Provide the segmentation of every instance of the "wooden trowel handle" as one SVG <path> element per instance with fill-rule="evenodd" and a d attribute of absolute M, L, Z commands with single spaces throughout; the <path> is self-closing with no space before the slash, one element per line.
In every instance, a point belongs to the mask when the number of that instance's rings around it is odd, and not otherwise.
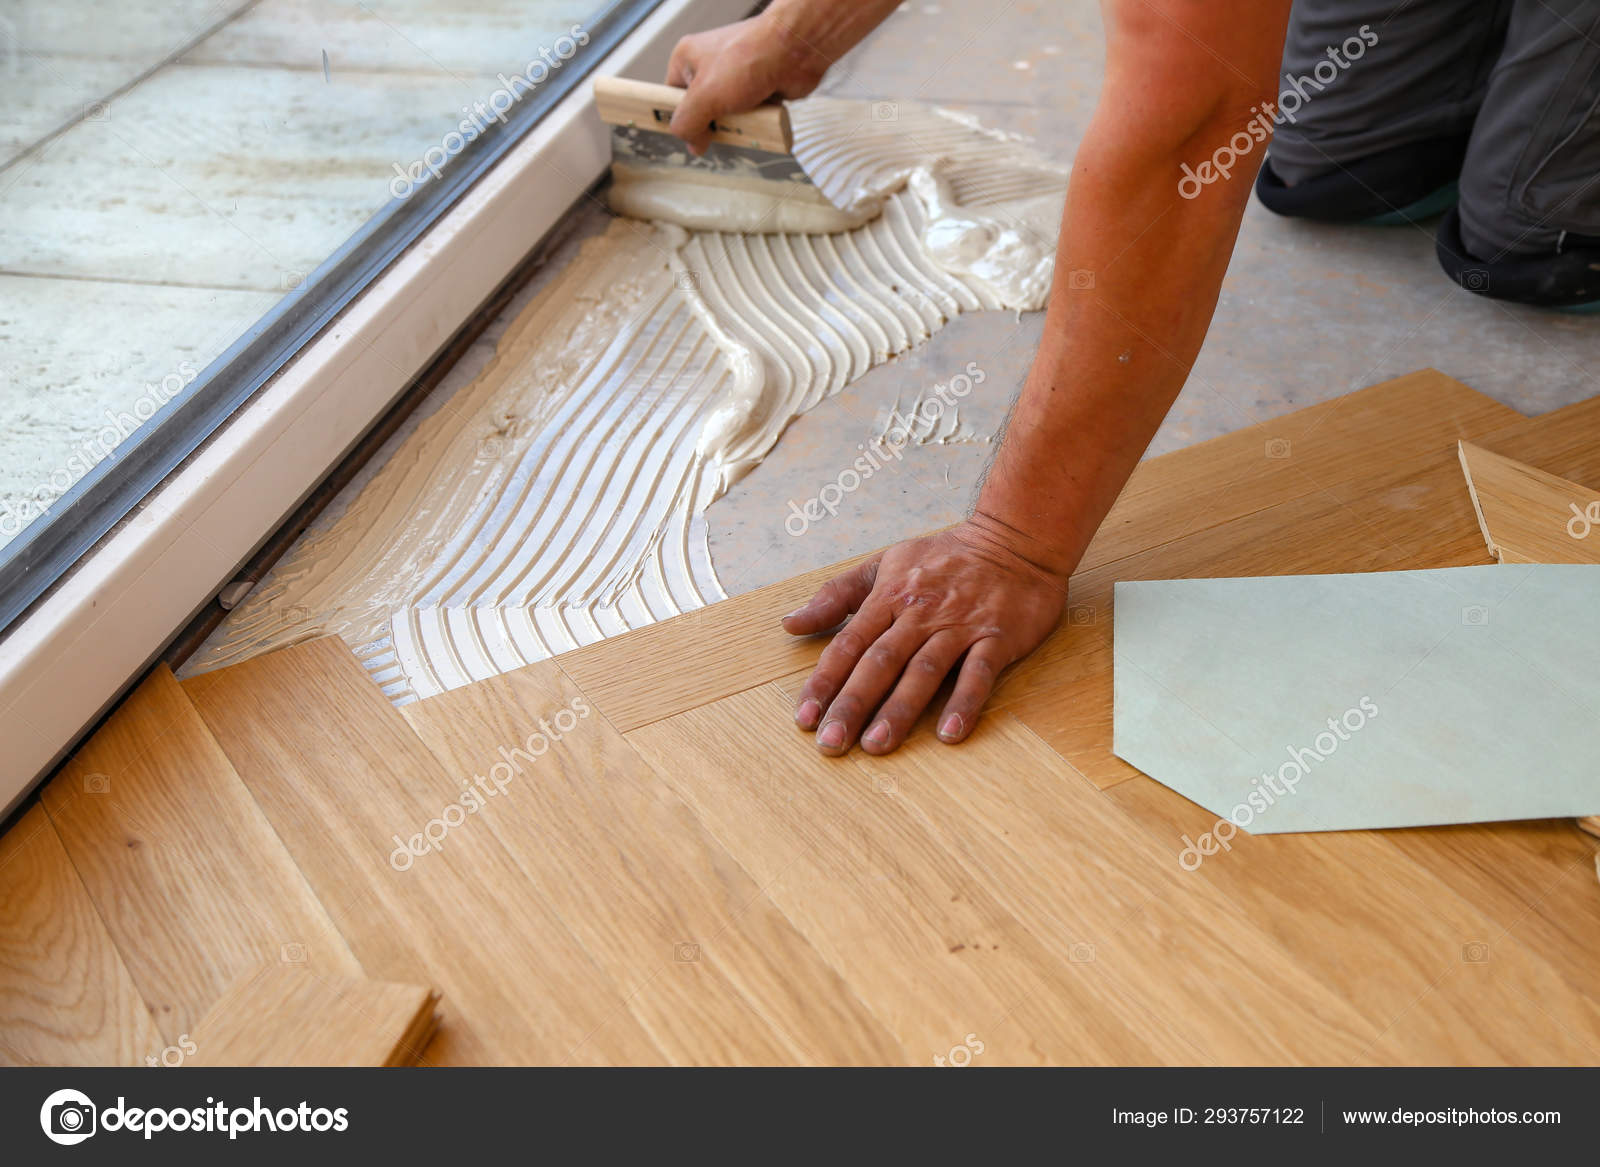
<path fill-rule="evenodd" d="M 593 80 L 596 103 L 601 119 L 610 124 L 665 133 L 673 114 L 687 91 L 676 87 L 616 77 L 600 77 Z M 792 153 L 792 132 L 787 111 L 782 104 L 768 103 L 749 111 L 719 118 L 712 126 L 711 140 L 729 145 L 749 147 L 776 153 Z"/>

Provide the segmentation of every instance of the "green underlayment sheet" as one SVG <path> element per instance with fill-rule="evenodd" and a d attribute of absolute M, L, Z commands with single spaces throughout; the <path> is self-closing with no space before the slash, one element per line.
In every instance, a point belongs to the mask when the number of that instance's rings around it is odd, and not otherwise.
<path fill-rule="evenodd" d="M 1128 582 L 1115 585 L 1114 753 L 1142 771 L 1249 833 L 1272 833 L 1580 816 L 1600 813 L 1600 565 L 1499 565 L 1361 574 Z"/>

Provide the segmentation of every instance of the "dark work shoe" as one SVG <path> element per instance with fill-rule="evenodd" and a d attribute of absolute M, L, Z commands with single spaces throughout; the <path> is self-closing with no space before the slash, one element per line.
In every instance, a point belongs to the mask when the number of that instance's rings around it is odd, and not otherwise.
<path fill-rule="evenodd" d="M 1456 205 L 1457 181 L 1469 138 L 1463 136 L 1417 142 L 1352 161 L 1331 172 L 1288 186 L 1274 172 L 1270 152 L 1258 174 L 1255 193 L 1263 205 L 1281 215 L 1318 221 L 1381 225 L 1414 223 L 1432 217 Z"/>
<path fill-rule="evenodd" d="M 1567 234 L 1558 252 L 1532 256 L 1507 256 L 1495 261 L 1484 261 L 1469 254 L 1461 241 L 1459 212 L 1453 208 L 1437 227 L 1436 251 L 1440 264 L 1450 279 L 1465 289 L 1492 298 L 1572 312 L 1600 312 L 1600 238 Z"/>

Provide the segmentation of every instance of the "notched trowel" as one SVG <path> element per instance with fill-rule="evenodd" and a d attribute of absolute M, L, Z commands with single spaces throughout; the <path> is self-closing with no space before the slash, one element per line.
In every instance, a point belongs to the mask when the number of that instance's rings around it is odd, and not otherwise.
<path fill-rule="evenodd" d="M 667 127 L 687 90 L 612 76 L 594 80 L 595 103 L 602 120 L 612 126 L 613 164 L 609 203 L 616 213 L 634 218 L 671 222 L 694 229 L 768 233 L 781 232 L 826 233 L 850 229 L 874 217 L 879 205 L 840 210 L 818 189 L 793 154 L 793 134 L 787 109 L 777 102 L 721 118 L 712 125 L 711 142 L 703 156 L 695 156 Z"/>

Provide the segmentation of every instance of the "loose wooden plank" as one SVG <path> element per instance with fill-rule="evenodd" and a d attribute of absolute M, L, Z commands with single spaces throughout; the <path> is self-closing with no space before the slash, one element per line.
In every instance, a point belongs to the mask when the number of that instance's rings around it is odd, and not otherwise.
<path fill-rule="evenodd" d="M 0 1061 L 14 1065 L 136 1065 L 145 1057 L 159 1054 L 166 1045 L 42 806 L 34 805 L 0 840 L 0 1003 Z"/>
<path fill-rule="evenodd" d="M 1140 463 L 1079 565 L 1082 574 L 1172 541 L 1206 532 L 1270 507 L 1319 496 L 1339 503 L 1382 486 L 1397 510 L 1407 504 L 1405 480 L 1415 473 L 1417 460 L 1451 449 L 1457 439 L 1499 430 L 1519 420 L 1516 412 L 1431 369 L 1318 404 L 1290 415 Z M 868 557 L 859 556 L 561 656 L 559 664 L 622 732 L 814 664 L 826 641 L 822 638 L 795 639 L 782 631 L 778 618 L 807 600 L 822 583 Z M 1369 540 L 1382 530 L 1377 516 L 1368 516 Z"/>
<path fill-rule="evenodd" d="M 797 638 L 782 631 L 780 616 L 801 606 L 828 580 L 870 557 L 864 554 L 556 657 L 560 666 L 616 728 L 624 733 L 654 721 L 770 680 L 775 676 L 813 665 L 826 641 L 819 637 Z"/>
<path fill-rule="evenodd" d="M 1459 458 L 1484 538 L 1491 554 L 1501 563 L 1600 563 L 1600 493 L 1464 441 L 1459 443 Z"/>
<path fill-rule="evenodd" d="M 1542 415 L 1510 422 L 1487 433 L 1460 436 L 1487 450 L 1529 465 L 1559 478 L 1582 484 L 1600 484 L 1600 443 L 1594 439 L 1600 432 L 1600 394 Z"/>
<path fill-rule="evenodd" d="M 1108 963 L 1062 961 L 1060 946 L 1048 947 L 995 896 L 985 875 L 974 870 L 935 836 L 917 808 L 843 761 L 820 756 L 803 733 L 753 732 L 744 727 L 780 724 L 788 698 L 775 687 L 762 686 L 639 728 L 626 736 L 656 769 L 898 1039 L 914 1064 L 929 1064 L 974 1034 L 985 1043 L 984 1064 L 1184 1062 L 1200 1056 L 1182 1029 L 1126 991 Z M 1026 1008 L 1027 1025 L 1007 1023 Z M 963 754 L 971 764 L 984 745 Z"/>
<path fill-rule="evenodd" d="M 199 1023 L 183 1065 L 191 1067 L 236 1066 L 299 1067 L 389 1067 L 414 1063 L 434 1028 L 438 995 L 422 986 L 347 978 L 322 978 L 303 966 L 278 964 L 243 973 Z"/>
<path fill-rule="evenodd" d="M 544 662 L 404 707 L 404 717 L 450 772 L 463 775 L 492 773 L 505 748 L 537 747 L 529 772 L 496 788 L 474 828 L 492 831 L 539 883 L 585 947 L 625 992 L 654 1039 L 676 1062 L 692 1064 L 884 1064 L 905 1060 L 895 1040 L 702 824 L 552 662 Z M 573 724 L 562 733 L 561 714 Z"/>
<path fill-rule="evenodd" d="M 451 778 L 388 702 L 340 640 L 329 638 L 295 646 L 184 682 L 196 705 L 361 960 L 368 975 L 388 981 L 434 985 L 443 993 L 445 1020 L 427 1058 L 456 1064 L 654 1064 L 665 1058 L 631 1013 L 624 993 L 603 973 L 550 905 L 547 890 L 518 865 L 493 832 L 481 830 L 465 816 L 440 834 L 439 848 L 408 856 L 404 844 L 456 805 L 467 778 Z"/>
<path fill-rule="evenodd" d="M 42 802 L 168 1044 L 179 1042 L 241 970 L 277 961 L 305 962 L 322 975 L 362 975 L 356 959 L 167 667 L 160 665 L 137 687 L 42 792 Z"/>

